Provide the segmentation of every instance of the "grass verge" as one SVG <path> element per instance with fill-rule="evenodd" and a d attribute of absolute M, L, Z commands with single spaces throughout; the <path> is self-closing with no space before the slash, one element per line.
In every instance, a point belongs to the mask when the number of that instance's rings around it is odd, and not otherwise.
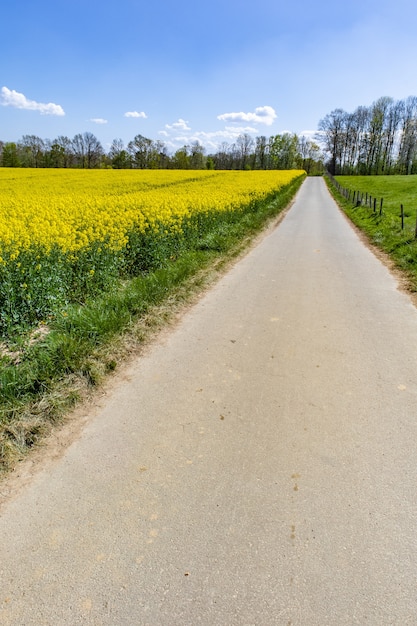
<path fill-rule="evenodd" d="M 402 271 L 408 289 L 412 292 L 417 292 L 417 240 L 415 236 L 416 223 L 417 195 L 416 187 L 417 177 L 411 176 L 335 177 L 337 181 L 346 189 L 370 194 L 377 199 L 375 210 L 372 206 L 362 204 L 358 206 L 343 196 L 337 189 L 330 179 L 326 176 L 327 185 L 337 203 L 351 220 L 367 237 L 369 242 L 388 255 L 395 267 Z M 404 208 L 404 226 L 402 229 L 401 208 L 402 203 Z M 380 198 L 383 198 L 383 209 L 380 215 Z"/>
<path fill-rule="evenodd" d="M 188 303 L 226 269 L 250 244 L 258 233 L 288 206 L 304 179 L 301 175 L 273 199 L 250 207 L 237 215 L 225 215 L 223 220 L 213 222 L 213 226 L 194 241 L 191 249 L 182 251 L 176 259 L 153 271 L 126 281 L 119 281 L 111 292 L 104 293 L 80 306 L 71 306 L 47 328 L 39 328 L 37 332 L 21 338 L 12 346 L 4 346 L 0 353 L 0 474 L 6 473 L 49 433 L 52 425 L 63 418 L 76 403 L 85 398 L 130 354 L 137 354 L 152 334 L 170 321 L 184 304 Z"/>

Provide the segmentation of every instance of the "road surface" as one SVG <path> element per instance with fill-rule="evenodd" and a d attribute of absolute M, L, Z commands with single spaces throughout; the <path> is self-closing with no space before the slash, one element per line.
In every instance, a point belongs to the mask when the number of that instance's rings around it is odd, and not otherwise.
<path fill-rule="evenodd" d="M 0 625 L 33 625 L 270 626 L 416 625 L 417 613 L 417 311 L 383 264 L 365 247 L 334 204 L 321 178 L 308 178 L 284 220 L 187 312 L 172 332 L 161 337 L 143 357 L 132 363 L 86 424 L 80 436 L 59 459 L 49 461 L 21 491 L 0 510 Z"/>

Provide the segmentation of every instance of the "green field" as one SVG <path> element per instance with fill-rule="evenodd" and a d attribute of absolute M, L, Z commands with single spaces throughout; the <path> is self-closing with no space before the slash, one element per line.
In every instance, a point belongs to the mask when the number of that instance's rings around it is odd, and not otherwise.
<path fill-rule="evenodd" d="M 364 197 L 360 206 L 353 204 L 352 194 L 349 200 L 337 191 L 329 180 L 329 185 L 338 202 L 355 224 L 369 236 L 371 242 L 387 253 L 399 268 L 406 272 L 411 289 L 417 292 L 417 248 L 416 229 L 417 207 L 417 176 L 337 176 L 336 180 L 343 187 L 353 192 L 360 192 Z M 365 204 L 366 194 L 373 197 L 371 203 Z M 401 205 L 403 205 L 403 211 L 404 219 L 401 218 Z M 382 214 L 380 214 L 381 198 L 383 199 L 382 208 Z M 374 211 L 374 197 L 376 202 Z"/>

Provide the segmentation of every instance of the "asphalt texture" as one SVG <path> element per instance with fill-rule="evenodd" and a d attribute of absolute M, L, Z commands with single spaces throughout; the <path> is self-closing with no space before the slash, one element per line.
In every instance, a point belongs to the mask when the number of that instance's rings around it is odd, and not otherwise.
<path fill-rule="evenodd" d="M 240 261 L 182 317 L 172 332 L 163 334 L 142 357 L 133 362 L 88 418 L 81 434 L 58 459 L 51 459 L 0 511 L 0 625 L 36 625 L 288 626 L 417 625 L 417 312 L 408 296 L 400 291 L 395 277 L 365 246 L 330 197 L 322 178 L 307 178 L 283 221 Z"/>

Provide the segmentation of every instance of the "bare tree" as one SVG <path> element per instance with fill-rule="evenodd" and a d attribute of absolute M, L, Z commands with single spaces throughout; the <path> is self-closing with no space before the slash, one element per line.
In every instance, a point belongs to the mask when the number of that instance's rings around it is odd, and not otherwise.
<path fill-rule="evenodd" d="M 93 168 L 99 165 L 104 152 L 100 142 L 92 132 L 86 132 L 83 134 L 79 134 L 75 135 L 72 141 L 72 150 L 74 154 L 77 166 L 83 168 Z"/>
<path fill-rule="evenodd" d="M 104 151 L 100 142 L 94 134 L 90 132 L 85 132 L 83 136 L 86 150 L 86 160 L 87 168 L 93 168 L 99 166 L 104 153 Z"/>
<path fill-rule="evenodd" d="M 41 166 L 44 155 L 45 143 L 41 138 L 35 135 L 24 135 L 19 143 L 22 165 L 26 167 L 34 167 L 36 168 Z"/>
<path fill-rule="evenodd" d="M 320 148 L 317 143 L 312 141 L 305 136 L 301 136 L 298 141 L 298 151 L 301 162 L 301 168 L 305 170 L 307 174 L 319 171 L 321 171 L 322 165 L 322 156 Z"/>
<path fill-rule="evenodd" d="M 162 140 L 157 140 L 153 142 L 151 160 L 150 167 L 155 168 L 168 168 L 170 160 L 168 150 L 166 145 Z"/>
<path fill-rule="evenodd" d="M 56 138 L 52 143 L 51 149 L 53 149 L 56 154 L 57 160 L 57 164 L 53 167 L 65 167 L 63 168 L 71 167 L 73 164 L 74 158 L 72 142 L 70 138 L 66 136 L 61 135 Z"/>
<path fill-rule="evenodd" d="M 260 136 L 255 139 L 256 146 L 255 144 L 255 169 L 268 169 L 268 154 L 269 156 L 268 141 L 266 136 Z"/>
<path fill-rule="evenodd" d="M 400 174 L 411 174 L 413 170 L 413 165 L 416 159 L 417 143 L 417 97 L 411 96 L 406 99 L 404 104 L 402 124 L 402 130 L 398 156 L 398 169 Z"/>
<path fill-rule="evenodd" d="M 324 144 L 325 150 L 329 156 L 329 172 L 334 175 L 339 173 L 341 168 L 344 144 L 345 142 L 345 134 L 346 112 L 342 109 L 335 109 L 319 121 L 318 128 L 321 133 L 321 138 Z"/>
<path fill-rule="evenodd" d="M 128 151 L 131 156 L 132 160 L 134 166 L 140 169 L 144 169 L 149 167 L 149 161 L 151 153 L 152 153 L 153 143 L 151 139 L 147 138 L 140 134 L 139 134 L 134 137 L 134 139 L 128 143 Z"/>
<path fill-rule="evenodd" d="M 236 141 L 236 145 L 240 160 L 240 169 L 244 169 L 250 166 L 250 158 L 251 152 L 254 146 L 254 141 L 252 137 L 247 133 L 243 133 L 238 136 Z"/>
<path fill-rule="evenodd" d="M 124 146 L 124 143 L 122 139 L 114 139 L 111 145 L 108 155 L 111 161 L 113 167 L 117 169 L 125 168 L 129 167 L 131 161 L 128 153 Z"/>

